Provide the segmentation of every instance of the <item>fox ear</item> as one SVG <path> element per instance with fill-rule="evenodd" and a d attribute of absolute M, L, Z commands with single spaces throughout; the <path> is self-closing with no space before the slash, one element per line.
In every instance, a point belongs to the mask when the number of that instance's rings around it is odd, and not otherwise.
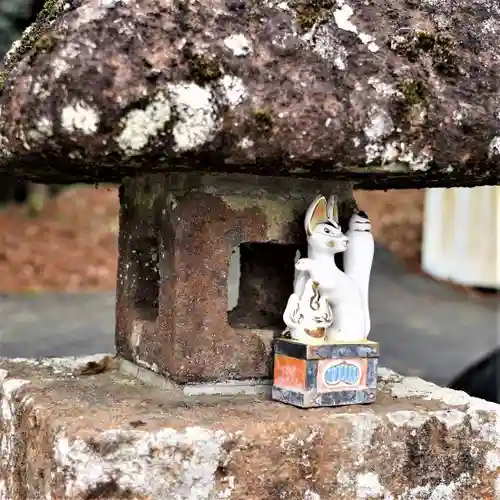
<path fill-rule="evenodd" d="M 315 228 L 319 223 L 327 221 L 327 202 L 325 197 L 320 195 L 312 202 L 308 209 L 306 213 L 305 220 L 305 229 L 308 236 L 311 235 Z"/>
<path fill-rule="evenodd" d="M 333 222 L 339 223 L 338 201 L 338 200 L 337 196 L 333 195 L 331 195 L 328 200 L 327 205 L 327 215 L 329 220 Z"/>

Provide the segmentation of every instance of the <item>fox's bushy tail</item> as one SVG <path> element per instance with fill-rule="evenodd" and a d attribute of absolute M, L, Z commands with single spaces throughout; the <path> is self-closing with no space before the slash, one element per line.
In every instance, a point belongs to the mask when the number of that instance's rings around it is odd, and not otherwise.
<path fill-rule="evenodd" d="M 365 339 L 370 332 L 371 326 L 369 307 L 369 285 L 374 253 L 374 239 L 371 230 L 371 224 L 369 218 L 365 212 L 360 211 L 353 214 L 349 223 L 349 228 L 346 234 L 349 239 L 349 244 L 344 256 L 344 272 L 355 282 L 362 294 L 365 309 L 366 327 Z"/>

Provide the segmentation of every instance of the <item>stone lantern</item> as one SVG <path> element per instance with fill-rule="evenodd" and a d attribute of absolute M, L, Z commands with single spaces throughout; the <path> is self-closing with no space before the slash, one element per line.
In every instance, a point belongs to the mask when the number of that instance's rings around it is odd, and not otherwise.
<path fill-rule="evenodd" d="M 117 281 L 116 350 L 121 360 L 175 389 L 173 395 L 104 375 L 76 380 L 44 366 L 1 364 L 0 498 L 193 498 L 272 499 L 284 492 L 292 499 L 403 497 L 457 490 L 457 498 L 493 498 L 494 464 L 498 464 L 491 424 L 498 409 L 465 402 L 465 398 L 380 371 L 384 405 L 378 412 L 346 415 L 319 410 L 308 421 L 299 410 L 268 402 L 186 403 L 182 395 L 232 391 L 262 385 L 271 377 L 271 339 L 283 326 L 280 319 L 292 285 L 294 260 L 305 246 L 301 226 L 307 206 L 319 194 L 335 194 L 349 211 L 353 189 L 392 189 L 497 185 L 500 154 L 498 145 L 499 15 L 487 2 L 475 11 L 468 0 L 429 2 L 292 2 L 220 0 L 181 2 L 122 0 L 52 0 L 7 56 L 0 72 L 0 172 L 42 183 L 115 182 L 120 184 L 119 268 Z M 228 301 L 228 276 L 239 253 L 238 299 Z"/>

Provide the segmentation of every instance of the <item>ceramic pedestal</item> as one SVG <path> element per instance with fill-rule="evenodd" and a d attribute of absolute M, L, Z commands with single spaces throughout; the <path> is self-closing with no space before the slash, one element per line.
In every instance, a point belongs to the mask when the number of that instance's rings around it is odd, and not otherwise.
<path fill-rule="evenodd" d="M 275 400 L 303 408 L 318 407 L 330 407 L 353 404 L 374 403 L 376 396 L 378 359 L 379 355 L 379 343 L 368 341 L 352 343 L 341 343 L 318 345 L 314 346 L 279 337 L 275 342 L 274 363 L 274 379 L 271 397 Z"/>

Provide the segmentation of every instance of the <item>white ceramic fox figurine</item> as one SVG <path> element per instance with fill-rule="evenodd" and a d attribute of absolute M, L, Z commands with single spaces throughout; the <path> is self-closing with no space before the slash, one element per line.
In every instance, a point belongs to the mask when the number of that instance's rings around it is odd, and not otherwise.
<path fill-rule="evenodd" d="M 368 306 L 368 288 L 374 252 L 374 243 L 369 220 L 364 212 L 355 213 L 351 219 L 347 236 L 343 234 L 339 225 L 335 199 L 333 195 L 328 201 L 322 196 L 318 196 L 310 206 L 306 214 L 305 223 L 308 245 L 308 257 L 297 261 L 296 268 L 299 272 L 294 285 L 294 294 L 300 297 L 304 291 L 306 280 L 311 279 L 318 283 L 319 291 L 333 309 L 334 316 L 332 323 L 326 330 L 326 342 L 347 341 L 361 341 L 366 339 L 370 330 L 370 318 Z M 345 273 L 336 266 L 334 255 L 340 252 L 346 252 L 344 260 Z"/>
<path fill-rule="evenodd" d="M 300 342 L 311 345 L 315 345 L 324 343 L 326 330 L 331 324 L 333 320 L 332 310 L 326 299 L 320 293 L 318 283 L 311 279 L 307 279 L 302 290 L 300 295 L 293 293 L 290 297 L 283 315 L 283 319 L 289 331 L 291 338 Z"/>

